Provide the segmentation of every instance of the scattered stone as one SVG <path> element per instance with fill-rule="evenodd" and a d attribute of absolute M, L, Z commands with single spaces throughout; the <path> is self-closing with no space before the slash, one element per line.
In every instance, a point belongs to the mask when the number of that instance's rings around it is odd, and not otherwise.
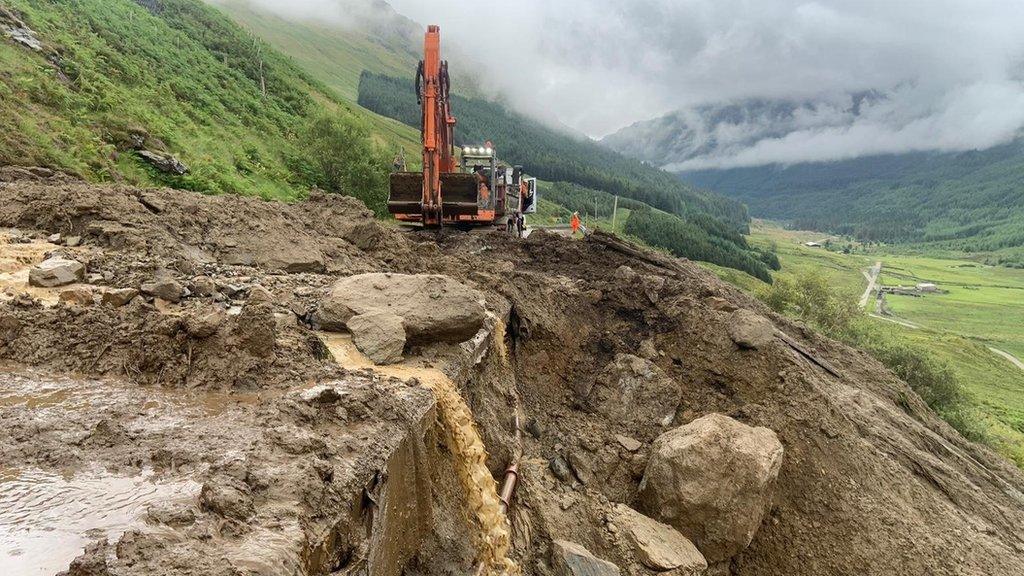
<path fill-rule="evenodd" d="M 594 477 L 593 468 L 588 458 L 579 450 L 574 450 L 569 453 L 568 463 L 572 472 L 581 484 L 588 485 L 594 482 Z"/>
<path fill-rule="evenodd" d="M 723 561 L 742 551 L 749 545 L 770 505 L 783 456 L 783 448 L 774 431 L 761 427 L 753 428 L 721 414 L 709 414 L 690 423 L 664 433 L 656 440 L 640 486 L 639 495 L 643 508 L 654 517 L 673 526 L 695 543 L 710 563 Z"/>
<path fill-rule="evenodd" d="M 54 256 L 31 268 L 29 272 L 29 285 L 39 287 L 56 287 L 83 281 L 85 276 L 85 266 L 79 262 L 58 256 Z"/>
<path fill-rule="evenodd" d="M 614 277 L 618 280 L 628 283 L 633 282 L 637 277 L 636 271 L 632 268 L 626 265 L 621 265 L 615 270 Z"/>
<path fill-rule="evenodd" d="M 774 325 L 766 318 L 748 310 L 737 310 L 730 315 L 728 327 L 728 334 L 737 345 L 745 349 L 755 349 L 764 346 L 773 340 L 775 331 Z"/>
<path fill-rule="evenodd" d="M 537 439 L 541 438 L 542 432 L 539 423 L 536 418 L 531 418 L 526 422 L 525 430 L 532 436 Z"/>
<path fill-rule="evenodd" d="M 147 516 L 154 521 L 167 525 L 177 527 L 187 526 L 193 524 L 195 520 L 195 512 L 192 505 L 178 502 L 158 502 L 150 506 L 147 512 Z"/>
<path fill-rule="evenodd" d="M 101 302 L 106 305 L 114 307 L 120 307 L 127 304 L 139 294 L 138 290 L 131 288 L 125 288 L 121 289 L 108 289 L 103 292 L 101 298 Z"/>
<path fill-rule="evenodd" d="M 643 358 L 649 360 L 655 360 L 658 356 L 658 352 L 652 339 L 644 339 L 639 346 L 638 355 Z"/>
<path fill-rule="evenodd" d="M 406 341 L 406 335 L 402 319 L 391 313 L 378 311 L 354 316 L 346 323 L 353 336 L 353 344 L 377 365 L 393 364 L 401 361 Z"/>
<path fill-rule="evenodd" d="M 255 284 L 250 287 L 248 296 L 249 302 L 265 302 L 270 303 L 274 302 L 274 297 L 272 293 L 261 285 L 259 284 Z"/>
<path fill-rule="evenodd" d="M 107 555 L 113 553 L 106 537 L 100 540 L 92 543 L 85 546 L 83 553 L 72 560 L 67 571 L 60 572 L 57 576 L 109 576 L 110 574 L 107 562 Z"/>
<path fill-rule="evenodd" d="M 217 288 L 215 283 L 209 276 L 198 276 L 193 278 L 191 284 L 192 290 L 196 295 L 206 297 L 211 296 L 216 292 Z"/>
<path fill-rule="evenodd" d="M 738 307 L 722 297 L 709 297 L 704 300 L 711 309 L 726 312 L 732 312 L 737 311 Z"/>
<path fill-rule="evenodd" d="M 620 445 L 628 451 L 632 452 L 636 452 L 642 447 L 642 443 L 639 441 L 630 437 L 621 435 L 616 435 L 615 438 Z"/>
<path fill-rule="evenodd" d="M 320 306 L 317 319 L 323 329 L 336 331 L 344 328 L 353 316 L 375 312 L 388 312 L 402 319 L 407 339 L 410 343 L 461 342 L 473 337 L 483 325 L 485 314 L 482 294 L 446 276 L 438 275 L 411 275 L 380 273 L 371 273 L 352 276 L 338 280 Z"/>
<path fill-rule="evenodd" d="M 94 295 L 92 290 L 86 286 L 74 286 L 61 291 L 59 294 L 59 301 L 72 305 L 79 306 L 86 306 L 93 305 L 95 301 Z"/>
<path fill-rule="evenodd" d="M 245 289 L 241 285 L 223 282 L 216 282 L 215 285 L 217 290 L 229 298 L 235 298 Z"/>
<path fill-rule="evenodd" d="M 644 293 L 650 302 L 656 304 L 660 301 L 661 292 L 665 285 L 665 281 L 664 277 L 652 275 L 647 275 L 642 277 L 642 284 Z"/>
<path fill-rule="evenodd" d="M 180 176 L 188 173 L 189 168 L 174 156 L 169 154 L 145 150 L 141 150 L 136 152 L 140 157 L 159 170 L 163 172 Z"/>
<path fill-rule="evenodd" d="M 173 303 L 177 303 L 181 300 L 183 292 L 183 286 L 175 280 L 171 279 L 158 279 L 152 282 L 142 284 L 141 289 L 141 293 Z"/>
<path fill-rule="evenodd" d="M 554 475 L 560 480 L 564 482 L 569 482 L 573 479 L 573 474 L 566 460 L 561 455 L 557 455 L 549 461 L 549 467 Z"/>
<path fill-rule="evenodd" d="M 642 514 L 625 505 L 617 504 L 613 512 L 616 525 L 621 526 L 633 547 L 638 559 L 647 567 L 660 572 L 674 570 L 673 576 L 696 576 L 703 573 L 708 567 L 706 560 L 693 543 L 672 527 L 657 521 Z"/>
<path fill-rule="evenodd" d="M 66 237 L 64 241 L 64 245 L 70 247 L 78 247 L 81 243 L 81 236 L 72 235 Z"/>
<path fill-rule="evenodd" d="M 332 404 L 336 403 L 341 399 L 341 395 L 335 387 L 322 384 L 309 389 L 305 390 L 300 393 L 300 397 L 304 402 L 312 404 Z"/>
<path fill-rule="evenodd" d="M 209 309 L 198 311 L 187 316 L 185 320 L 185 327 L 188 334 L 195 338 L 202 339 L 207 338 L 215 334 L 226 319 L 227 315 L 224 309 L 218 306 L 214 306 Z"/>
<path fill-rule="evenodd" d="M 58 244 L 60 243 L 62 238 L 61 234 L 57 233 L 53 234 L 52 234 L 47 237 L 47 241 L 53 244 Z"/>
<path fill-rule="evenodd" d="M 582 546 L 573 542 L 558 540 L 553 540 L 551 556 L 551 565 L 555 576 L 617 576 L 621 574 L 619 568 L 610 562 L 597 558 Z"/>

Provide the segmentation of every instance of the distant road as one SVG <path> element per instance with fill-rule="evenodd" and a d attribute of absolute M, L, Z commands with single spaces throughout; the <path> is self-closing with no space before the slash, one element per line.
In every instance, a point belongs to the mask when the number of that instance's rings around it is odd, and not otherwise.
<path fill-rule="evenodd" d="M 859 306 L 863 309 L 866 309 L 870 298 L 870 296 L 876 285 L 882 266 L 882 262 L 878 260 L 870 270 L 864 273 L 865 277 L 868 281 L 868 285 L 859 302 Z"/>
<path fill-rule="evenodd" d="M 1024 370 L 1024 364 L 1021 360 L 1009 353 L 995 348 L 993 347 L 989 347 L 989 350 L 1003 357 L 1012 363 L 1017 367 L 1022 370 Z"/>
<path fill-rule="evenodd" d="M 920 326 L 915 324 L 908 321 L 902 320 L 895 318 L 883 316 L 878 314 L 870 313 L 869 316 L 875 318 L 894 323 L 905 327 L 911 329 L 920 329 Z"/>

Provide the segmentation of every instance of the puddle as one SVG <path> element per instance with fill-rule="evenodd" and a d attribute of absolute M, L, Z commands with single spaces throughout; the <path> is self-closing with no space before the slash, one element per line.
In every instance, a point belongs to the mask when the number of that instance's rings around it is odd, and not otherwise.
<path fill-rule="evenodd" d="M 94 412 L 116 407 L 133 407 L 147 415 L 162 413 L 177 413 L 198 411 L 207 416 L 219 415 L 238 405 L 255 405 L 263 400 L 265 393 L 202 391 L 145 387 L 112 379 L 108 380 L 54 375 L 28 368 L 12 368 L 0 365 L 0 408 L 23 407 L 37 412 L 58 411 L 89 411 Z"/>
<path fill-rule="evenodd" d="M 150 471 L 136 476 L 116 476 L 101 470 L 91 470 L 68 477 L 34 468 L 0 470 L 0 573 L 15 575 L 51 575 L 65 569 L 72 560 L 81 553 L 86 545 L 105 536 L 114 543 L 124 531 L 145 525 L 142 519 L 150 504 L 166 501 L 187 501 L 195 498 L 200 488 L 195 481 L 159 479 Z"/>

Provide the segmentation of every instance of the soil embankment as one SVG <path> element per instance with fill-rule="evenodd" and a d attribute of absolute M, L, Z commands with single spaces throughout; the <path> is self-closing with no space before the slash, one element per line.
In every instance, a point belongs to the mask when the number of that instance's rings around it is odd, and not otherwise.
<path fill-rule="evenodd" d="M 6 230 L 0 327 L 0 358 L 10 370 L 0 381 L 0 492 L 52 475 L 96 483 L 97 474 L 196 487 L 178 499 L 137 499 L 141 512 L 107 531 L 82 534 L 88 550 L 74 562 L 71 574 L 359 574 L 470 574 L 482 558 L 481 531 L 460 478 L 458 452 L 437 405 L 446 396 L 420 380 L 435 369 L 459 389 L 488 452 L 485 463 L 495 484 L 517 451 L 512 421 L 517 412 L 524 425 L 519 489 L 510 512 L 511 557 L 526 574 L 545 574 L 591 555 L 627 574 L 652 574 L 675 556 L 653 552 L 644 535 L 674 530 L 630 510 L 658 517 L 640 488 L 660 437 L 685 425 L 695 428 L 692 438 L 716 438 L 700 427 L 713 412 L 752 430 L 769 429 L 785 451 L 756 502 L 764 518 L 742 550 L 724 559 L 697 539 L 714 575 L 1017 574 L 1024 572 L 1024 475 L 999 457 L 965 440 L 935 416 L 907 386 L 871 358 L 784 319 L 690 263 L 647 254 L 600 235 L 578 242 L 540 231 L 521 241 L 499 233 L 419 237 L 380 226 L 357 201 L 320 195 L 292 205 L 170 191 L 93 186 L 62 177 L 8 169 L 0 174 L 0 227 Z M 481 339 L 461 344 L 412 342 L 403 363 L 384 369 L 368 366 L 321 337 L 316 310 L 338 278 L 370 272 L 444 275 L 480 291 L 493 318 Z M 87 272 L 82 282 L 41 292 L 26 289 L 23 268 L 55 254 L 83 263 Z M 4 554 L 25 559 L 18 523 L 0 515 Z M 708 485 L 729 484 L 725 474 L 706 478 Z"/>

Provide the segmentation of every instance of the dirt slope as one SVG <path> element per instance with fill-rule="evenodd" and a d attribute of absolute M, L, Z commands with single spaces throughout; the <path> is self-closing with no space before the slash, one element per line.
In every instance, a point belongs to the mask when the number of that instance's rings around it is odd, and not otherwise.
<path fill-rule="evenodd" d="M 194 523 L 174 529 L 174 545 L 159 531 L 129 532 L 133 543 L 110 543 L 119 558 L 109 573 L 268 573 L 239 561 L 262 536 L 288 534 L 270 553 L 300 573 L 346 573 L 361 544 L 346 499 L 373 478 L 386 456 L 403 449 L 395 431 L 409 430 L 409 415 L 423 411 L 422 389 L 343 370 L 327 356 L 308 323 L 324 290 L 336 276 L 371 271 L 443 273 L 485 292 L 490 310 L 508 310 L 507 362 L 494 353 L 478 365 L 453 360 L 451 345 L 411 351 L 440 363 L 463 387 L 490 453 L 490 470 L 498 479 L 511 455 L 510 415 L 518 408 L 528 429 L 523 441 L 522 483 L 512 513 L 514 557 L 528 574 L 547 574 L 552 539 L 571 540 L 634 574 L 644 574 L 608 516 L 615 502 L 638 507 L 637 492 L 652 442 L 660 433 L 714 411 L 776 432 L 786 450 L 772 507 L 748 549 L 713 571 L 740 575 L 903 574 L 1024 574 L 1024 475 L 1001 458 L 963 439 L 928 410 L 914 392 L 871 358 L 783 319 L 691 263 L 640 254 L 605 237 L 574 241 L 538 232 L 521 242 L 499 233 L 453 234 L 440 241 L 383 227 L 352 199 L 314 195 L 306 202 L 284 205 L 237 197 L 206 197 L 178 191 L 106 188 L 9 169 L 0 172 L 0 227 L 83 237 L 82 246 L 57 248 L 86 262 L 95 289 L 133 287 L 167 274 L 189 287 L 203 275 L 239 293 L 224 304 L 241 307 L 206 338 L 190 336 L 188 319 L 208 309 L 212 300 L 194 295 L 173 306 L 138 299 L 125 307 L 43 305 L 10 294 L 0 306 L 0 359 L 36 368 L 115 380 L 127 399 L 133 386 L 163 385 L 171 395 L 222 388 L 229 399 L 224 416 L 183 429 L 135 428 L 131 403 L 48 416 L 26 403 L 0 401 L 0 416 L 14 424 L 0 435 L 0 460 L 71 471 L 93 463 L 122 470 L 186 470 L 214 500 L 199 501 Z M 412 574 L 468 573 L 473 567 L 461 508 L 441 437 L 421 430 L 406 436 L 426 438 L 433 514 L 416 518 L 432 527 L 405 567 Z M 756 350 L 740 349 L 727 334 L 733 308 L 757 311 L 820 363 L 815 364 L 779 337 Z M 344 400 L 344 414 L 301 398 L 302 389 L 333 380 L 372 396 L 361 401 Z M 557 455 L 573 465 L 574 479 L 558 480 L 548 466 Z M 196 448 L 172 466 L 165 452 L 183 441 Z M 235 432 L 239 461 L 216 457 L 233 451 L 217 439 Z M 253 302 L 256 283 L 270 291 L 269 302 Z M 102 442 L 71 442 L 82 435 L 109 434 Z M 199 551 L 208 564 L 192 566 L 187 560 Z M 628 449 L 619 437 L 639 440 L 640 448 Z M 399 461 L 414 467 L 425 460 L 413 456 Z M 341 533 L 351 546 L 331 546 Z"/>

